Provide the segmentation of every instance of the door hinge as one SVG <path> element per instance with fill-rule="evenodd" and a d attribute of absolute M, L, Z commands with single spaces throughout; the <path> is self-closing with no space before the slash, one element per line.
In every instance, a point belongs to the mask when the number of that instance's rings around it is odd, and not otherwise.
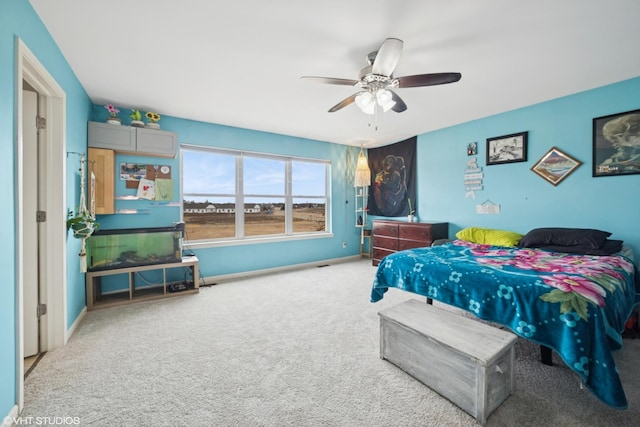
<path fill-rule="evenodd" d="M 37 308 L 37 317 L 40 317 L 47 314 L 47 308 L 46 304 L 39 304 Z"/>
<path fill-rule="evenodd" d="M 46 222 L 46 211 L 42 211 L 38 210 L 37 212 L 36 210 L 36 222 L 39 223 Z"/>
<path fill-rule="evenodd" d="M 36 116 L 36 128 L 39 130 L 46 129 L 46 118 L 40 116 Z"/>

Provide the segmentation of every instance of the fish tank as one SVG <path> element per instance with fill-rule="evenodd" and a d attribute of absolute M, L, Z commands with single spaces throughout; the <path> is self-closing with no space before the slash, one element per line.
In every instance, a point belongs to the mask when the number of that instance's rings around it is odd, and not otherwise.
<path fill-rule="evenodd" d="M 182 262 L 182 246 L 185 223 L 178 223 L 170 227 L 164 227 L 129 229 L 96 230 L 87 240 L 87 271 L 98 271 L 156 264 L 177 263 Z"/>

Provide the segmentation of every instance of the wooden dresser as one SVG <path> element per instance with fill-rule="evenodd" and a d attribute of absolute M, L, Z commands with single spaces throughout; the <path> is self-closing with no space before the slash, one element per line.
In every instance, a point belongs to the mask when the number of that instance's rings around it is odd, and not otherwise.
<path fill-rule="evenodd" d="M 434 240 L 448 238 L 448 223 L 412 222 L 407 222 L 391 220 L 374 220 L 372 229 L 373 237 L 373 244 L 372 265 L 377 266 L 382 258 L 392 253 L 399 251 L 413 248 L 430 246 Z"/>

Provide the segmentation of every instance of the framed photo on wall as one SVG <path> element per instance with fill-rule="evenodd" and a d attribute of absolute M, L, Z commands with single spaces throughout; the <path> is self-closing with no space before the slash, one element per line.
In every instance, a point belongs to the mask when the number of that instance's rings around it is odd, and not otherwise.
<path fill-rule="evenodd" d="M 527 161 L 527 144 L 528 132 L 521 132 L 487 139 L 486 162 L 487 165 L 492 165 Z"/>
<path fill-rule="evenodd" d="M 600 117 L 593 119 L 593 177 L 640 174 L 640 109 L 626 112 Z"/>
<path fill-rule="evenodd" d="M 531 169 L 531 170 L 555 186 L 557 185 L 569 175 L 578 167 L 583 163 L 563 152 L 555 147 L 552 147 Z"/>

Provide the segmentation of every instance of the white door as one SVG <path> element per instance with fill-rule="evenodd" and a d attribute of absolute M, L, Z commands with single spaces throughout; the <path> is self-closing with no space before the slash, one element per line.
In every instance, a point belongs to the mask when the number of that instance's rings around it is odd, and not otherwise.
<path fill-rule="evenodd" d="M 23 94 L 23 150 L 24 156 L 23 161 L 24 209 L 23 213 L 24 235 L 23 243 L 25 258 L 23 297 L 24 351 L 24 358 L 37 354 L 39 350 L 39 322 L 38 313 L 39 295 L 38 291 L 39 287 L 38 226 L 36 219 L 36 212 L 38 208 L 38 158 L 36 118 L 38 110 L 38 93 L 24 89 Z"/>

